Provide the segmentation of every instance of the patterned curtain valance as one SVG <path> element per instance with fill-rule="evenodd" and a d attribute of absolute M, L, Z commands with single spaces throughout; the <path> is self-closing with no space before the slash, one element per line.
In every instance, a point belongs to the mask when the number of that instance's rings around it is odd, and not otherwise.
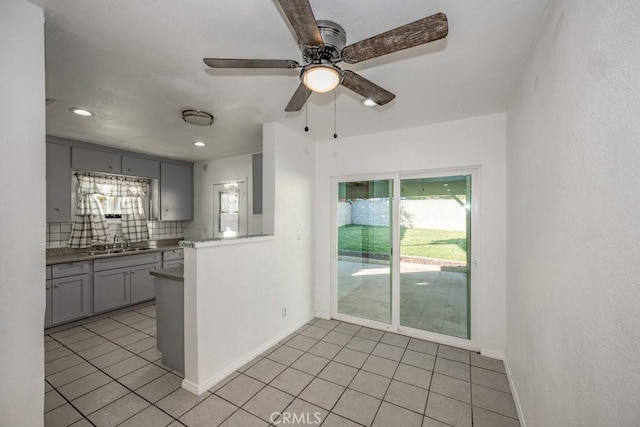
<path fill-rule="evenodd" d="M 78 180 L 78 194 L 101 194 L 105 196 L 134 197 L 142 197 L 146 195 L 149 181 L 126 177 L 106 176 L 96 175 L 84 172 L 76 172 L 76 176 Z"/>

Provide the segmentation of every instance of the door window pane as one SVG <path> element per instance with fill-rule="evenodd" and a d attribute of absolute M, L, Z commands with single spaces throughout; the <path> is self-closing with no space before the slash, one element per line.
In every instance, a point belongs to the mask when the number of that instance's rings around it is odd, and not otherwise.
<path fill-rule="evenodd" d="M 391 273 L 392 221 L 392 195 L 393 191 L 392 180 L 344 182 L 338 184 L 338 208 L 337 309 L 338 313 L 391 324 Z"/>
<path fill-rule="evenodd" d="M 470 176 L 451 176 L 447 177 L 401 180 L 400 215 L 400 325 L 462 338 L 470 339 L 469 307 L 470 289 L 469 277 L 470 221 Z"/>

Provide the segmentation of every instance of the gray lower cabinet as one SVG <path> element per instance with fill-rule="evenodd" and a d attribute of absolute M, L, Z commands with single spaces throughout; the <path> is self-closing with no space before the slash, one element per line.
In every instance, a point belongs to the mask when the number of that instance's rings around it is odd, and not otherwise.
<path fill-rule="evenodd" d="M 163 268 L 167 268 L 179 266 L 184 265 L 184 253 L 183 249 L 173 249 L 175 250 L 164 251 L 162 255 L 163 263 Z"/>
<path fill-rule="evenodd" d="M 46 266 L 46 283 L 45 288 L 46 296 L 45 327 L 64 323 L 88 316 L 92 314 L 91 281 L 91 265 L 89 261 L 84 261 Z"/>
<path fill-rule="evenodd" d="M 154 252 L 145 254 L 98 259 L 94 261 L 83 261 L 52 265 L 46 267 L 46 307 L 44 325 L 48 327 L 90 316 L 95 313 L 99 313 L 154 299 L 155 295 L 155 279 L 148 272 L 159 270 L 162 265 L 162 252 Z M 175 257 L 183 251 L 168 251 Z"/>
<path fill-rule="evenodd" d="M 155 278 L 148 273 L 151 271 L 155 271 L 159 269 L 159 264 L 154 264 L 150 265 L 144 265 L 135 267 L 131 267 L 130 278 L 131 283 L 130 287 L 131 303 L 136 303 L 155 298 Z"/>
<path fill-rule="evenodd" d="M 121 307 L 130 304 L 130 268 L 122 268 L 97 272 L 94 273 L 94 311 L 97 313 Z"/>
<path fill-rule="evenodd" d="M 90 299 L 90 278 L 89 274 L 82 274 L 78 275 L 51 279 L 51 303 L 50 308 L 52 324 L 64 323 L 73 320 L 87 316 L 91 314 Z"/>
<path fill-rule="evenodd" d="M 177 259 L 175 260 L 167 261 L 163 262 L 163 268 L 168 268 L 182 266 L 184 265 L 184 260 L 182 259 Z"/>
<path fill-rule="evenodd" d="M 102 312 L 126 306 L 155 298 L 155 289 L 153 277 L 148 272 L 161 269 L 161 252 L 147 254 L 108 258 L 94 261 L 94 312 Z"/>
<path fill-rule="evenodd" d="M 52 316 L 51 311 L 52 299 L 51 292 L 52 294 L 51 287 L 51 280 L 49 279 L 47 280 L 46 281 L 46 305 L 45 318 L 44 323 L 45 327 L 52 325 Z"/>

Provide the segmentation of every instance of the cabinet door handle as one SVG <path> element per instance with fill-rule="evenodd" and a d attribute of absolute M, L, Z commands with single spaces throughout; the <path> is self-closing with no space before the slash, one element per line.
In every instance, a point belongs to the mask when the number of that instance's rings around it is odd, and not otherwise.
<path fill-rule="evenodd" d="M 46 289 L 50 289 L 50 286 L 48 285 L 47 284 Z"/>
<path fill-rule="evenodd" d="M 59 284 L 55 284 L 54 287 L 57 288 L 59 287 Z"/>
<path fill-rule="evenodd" d="M 132 275 L 136 273 L 135 272 L 131 272 Z"/>
<path fill-rule="evenodd" d="M 54 208 L 55 211 L 60 212 L 60 208 Z"/>
<path fill-rule="evenodd" d="M 112 165 L 108 165 L 108 167 L 109 169 L 113 169 Z"/>

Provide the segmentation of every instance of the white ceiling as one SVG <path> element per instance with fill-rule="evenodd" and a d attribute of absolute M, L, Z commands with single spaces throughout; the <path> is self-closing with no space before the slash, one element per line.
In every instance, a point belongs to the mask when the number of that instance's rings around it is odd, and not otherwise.
<path fill-rule="evenodd" d="M 47 107 L 47 130 L 48 134 L 177 158 L 199 160 L 219 158 L 261 151 L 262 123 L 276 121 L 303 133 L 306 112 L 284 113 L 284 108 L 299 83 L 298 71 L 213 70 L 203 65 L 203 57 L 302 59 L 293 34 L 275 0 L 31 0 L 45 9 L 47 97 L 56 100 Z M 359 103 L 361 97 L 340 86 L 337 91 L 337 134 L 342 137 L 427 124 L 505 111 L 505 105 L 542 24 L 550 0 L 402 0 L 310 0 L 316 19 L 334 20 L 345 28 L 349 44 L 440 11 L 448 15 L 450 33 L 446 39 L 354 65 L 342 64 L 397 95 L 395 100 L 383 107 L 366 108 Z M 334 93 L 312 95 L 308 107 L 309 136 L 316 140 L 331 139 L 334 132 Z M 189 107 L 211 112 L 215 117 L 214 126 L 200 127 L 183 123 L 179 112 Z M 85 119 L 69 112 L 70 107 L 84 107 L 96 115 Z M 208 144 L 200 149 L 191 144 L 198 139 Z"/>

